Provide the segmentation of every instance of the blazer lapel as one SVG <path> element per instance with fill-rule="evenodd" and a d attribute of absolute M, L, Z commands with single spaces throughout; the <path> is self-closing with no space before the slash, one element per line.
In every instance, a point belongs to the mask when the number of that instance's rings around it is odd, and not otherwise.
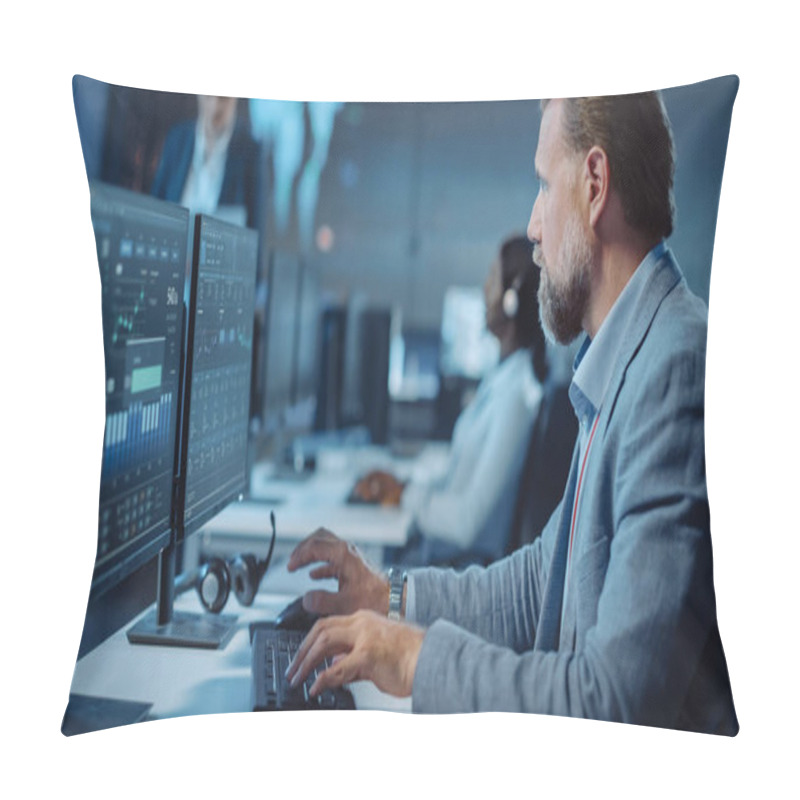
<path fill-rule="evenodd" d="M 534 648 L 546 650 L 574 649 L 577 620 L 577 592 L 569 592 L 567 606 L 562 613 L 569 533 L 578 469 L 577 461 L 579 449 L 576 443 L 559 526 L 559 532 L 555 548 Z M 637 314 L 631 321 L 620 344 L 619 354 L 600 415 L 598 435 L 605 430 L 613 412 L 613 408 L 625 371 L 641 344 L 661 303 L 682 278 L 681 272 L 668 250 L 661 258 L 643 290 L 643 297 Z M 590 544 L 577 531 L 576 536 L 577 551 L 573 555 L 573 559 L 578 559 L 582 548 Z"/>
<path fill-rule="evenodd" d="M 603 407 L 600 411 L 601 419 L 598 427 L 605 429 L 613 412 L 613 407 L 626 370 L 642 343 L 650 327 L 658 309 L 665 298 L 683 278 L 682 274 L 671 253 L 668 249 L 657 263 L 656 267 L 642 290 L 643 294 L 636 314 L 631 320 L 620 343 L 619 354 L 609 385 Z"/>

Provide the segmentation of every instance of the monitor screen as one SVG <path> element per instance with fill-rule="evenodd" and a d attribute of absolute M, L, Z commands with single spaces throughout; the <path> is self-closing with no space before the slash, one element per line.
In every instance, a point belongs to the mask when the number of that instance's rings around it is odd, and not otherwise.
<path fill-rule="evenodd" d="M 432 400 L 438 396 L 440 381 L 439 377 L 440 361 L 440 330 L 412 329 L 403 331 L 398 341 L 393 341 L 390 359 L 398 359 L 399 363 L 390 363 L 390 388 L 392 399 L 406 401 Z"/>
<path fill-rule="evenodd" d="M 442 374 L 448 376 L 456 375 L 476 379 L 480 379 L 487 370 L 499 360 L 499 343 L 486 328 L 485 317 L 485 303 L 481 287 L 450 287 L 445 291 L 441 328 L 440 368 Z"/>
<path fill-rule="evenodd" d="M 196 215 L 187 336 L 186 380 L 181 467 L 183 494 L 183 535 L 190 535 L 246 489 L 247 455 L 258 237 L 255 231 L 229 224 L 205 215 Z"/>
<path fill-rule="evenodd" d="M 101 474 L 97 555 L 91 593 L 96 596 L 111 588 L 152 557 L 170 540 L 173 478 L 176 470 L 176 435 L 179 404 L 184 288 L 186 277 L 189 216 L 187 209 L 129 191 L 97 183 L 91 183 L 91 212 L 101 278 L 106 387 L 106 415 Z"/>
<path fill-rule="evenodd" d="M 284 252 L 274 251 L 270 261 L 267 307 L 266 359 L 263 405 L 263 424 L 267 434 L 273 433 L 282 425 L 284 414 L 292 402 L 292 388 L 299 278 L 299 268 L 297 256 Z"/>

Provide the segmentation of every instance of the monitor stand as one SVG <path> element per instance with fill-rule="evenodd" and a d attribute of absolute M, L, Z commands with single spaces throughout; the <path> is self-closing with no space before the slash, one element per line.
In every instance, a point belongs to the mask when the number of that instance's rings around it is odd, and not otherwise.
<path fill-rule="evenodd" d="M 126 631 L 130 643 L 210 649 L 223 649 L 236 630 L 237 619 L 236 615 L 221 615 L 206 613 L 174 612 L 173 608 L 175 589 L 175 546 L 171 542 L 159 553 L 158 580 L 158 589 L 155 609 Z"/>
<path fill-rule="evenodd" d="M 182 612 L 173 612 L 172 619 L 164 624 L 159 624 L 157 610 L 153 610 L 127 631 L 127 639 L 133 644 L 149 644 L 169 646 L 191 647 L 209 649 L 223 649 L 235 632 L 237 617 L 229 615 L 217 615 Z"/>

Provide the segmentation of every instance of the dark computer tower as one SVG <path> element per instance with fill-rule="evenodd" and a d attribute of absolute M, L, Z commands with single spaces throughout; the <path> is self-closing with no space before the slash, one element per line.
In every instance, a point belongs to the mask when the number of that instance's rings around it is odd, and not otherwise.
<path fill-rule="evenodd" d="M 314 426 L 315 431 L 336 430 L 340 425 L 342 386 L 345 346 L 346 308 L 336 308 L 328 308 L 323 311 L 320 327 L 320 378 Z"/>
<path fill-rule="evenodd" d="M 372 442 L 378 444 L 388 443 L 389 421 L 389 398 L 388 385 L 391 315 L 390 310 L 378 309 L 369 309 L 364 311 L 361 318 L 362 336 L 361 388 L 363 405 L 363 423 L 370 432 Z"/>

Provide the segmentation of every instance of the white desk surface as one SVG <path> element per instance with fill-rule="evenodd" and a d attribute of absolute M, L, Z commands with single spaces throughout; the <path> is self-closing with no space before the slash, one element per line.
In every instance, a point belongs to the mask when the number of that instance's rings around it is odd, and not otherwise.
<path fill-rule="evenodd" d="M 270 509 L 275 511 L 278 533 L 281 539 L 296 541 L 303 539 L 319 527 L 325 527 L 347 541 L 365 545 L 398 546 L 405 543 L 411 518 L 409 513 L 399 508 L 367 505 L 347 504 L 346 499 L 359 476 L 374 468 L 389 469 L 402 479 L 426 480 L 441 471 L 446 463 L 449 445 L 431 442 L 413 459 L 394 459 L 386 448 L 368 447 L 328 449 L 320 452 L 316 471 L 304 480 L 275 479 L 271 463 L 255 464 L 251 478 L 251 495 L 256 501 L 244 501 L 230 505 L 205 525 L 200 533 L 206 536 L 233 535 L 243 538 L 252 537 L 263 541 L 270 529 L 269 519 Z"/>
<path fill-rule="evenodd" d="M 238 616 L 234 635 L 222 650 L 129 644 L 125 631 L 138 620 L 134 620 L 84 657 L 76 665 L 71 691 L 88 695 L 152 703 L 149 720 L 199 714 L 250 711 L 251 661 L 249 623 L 273 619 L 284 606 L 311 587 L 335 589 L 335 581 L 311 581 L 307 569 L 290 575 L 285 568 L 288 548 L 276 548 L 275 556 L 252 607 L 243 609 L 232 595 L 223 613 Z M 280 497 L 280 504 L 245 502 L 231 505 L 188 541 L 197 548 L 202 540 L 252 540 L 254 550 L 265 551 L 269 538 L 269 511 L 275 509 L 279 539 L 289 542 L 301 539 L 323 525 L 343 538 L 374 549 L 405 543 L 410 516 L 400 509 L 345 504 L 356 478 L 373 468 L 391 469 L 400 479 L 427 480 L 444 470 L 449 449 L 447 445 L 429 444 L 415 458 L 393 458 L 387 448 L 369 447 L 331 449 L 319 452 L 316 472 L 304 481 L 274 479 L 270 464 L 259 464 L 253 469 L 251 494 L 257 497 Z M 350 685 L 358 709 L 410 711 L 410 698 L 399 699 L 380 693 L 372 683 L 358 682 Z M 191 591 L 175 599 L 175 611 L 204 613 L 196 593 Z"/>
<path fill-rule="evenodd" d="M 125 632 L 136 620 L 127 625 L 81 659 L 76 665 L 71 692 L 103 697 L 153 703 L 148 719 L 160 719 L 190 715 L 250 711 L 251 657 L 248 626 L 252 622 L 272 619 L 289 602 L 312 586 L 335 588 L 335 582 L 311 581 L 307 570 L 291 575 L 285 570 L 285 562 L 271 565 L 252 607 L 243 609 L 232 594 L 223 612 L 239 617 L 233 637 L 222 650 L 129 644 Z M 395 698 L 380 692 L 372 683 L 362 681 L 350 685 L 357 709 L 411 711 L 411 698 Z M 176 599 L 175 610 L 204 613 L 196 593 L 191 591 Z"/>

